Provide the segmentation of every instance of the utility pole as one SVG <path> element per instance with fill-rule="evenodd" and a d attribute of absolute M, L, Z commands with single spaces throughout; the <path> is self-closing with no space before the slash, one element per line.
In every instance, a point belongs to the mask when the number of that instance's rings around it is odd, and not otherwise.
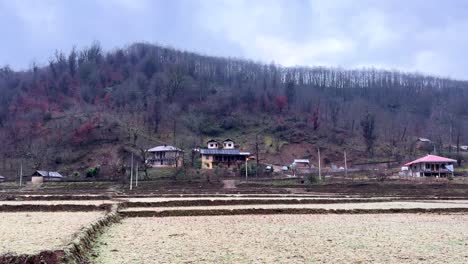
<path fill-rule="evenodd" d="M 19 185 L 21 188 L 22 184 L 23 170 L 23 166 L 22 161 L 21 159 L 20 166 L 20 174 Z"/>
<path fill-rule="evenodd" d="M 246 181 L 248 180 L 248 157 L 246 157 L 245 169 L 245 173 Z"/>
<path fill-rule="evenodd" d="M 136 166 L 136 182 L 135 187 L 138 187 L 138 183 L 139 173 L 139 163 L 137 163 Z"/>
<path fill-rule="evenodd" d="M 346 150 L 344 150 L 344 157 L 345 173 L 345 178 L 349 177 L 348 176 L 348 172 L 347 161 L 347 157 Z"/>
<path fill-rule="evenodd" d="M 256 134 L 255 148 L 256 150 L 256 165 L 255 176 L 258 177 L 259 163 L 259 147 L 258 138 L 258 134 Z"/>
<path fill-rule="evenodd" d="M 131 159 L 131 164 L 130 179 L 130 190 L 132 190 L 133 186 L 132 187 L 133 183 L 133 154 L 132 152 Z"/>
<path fill-rule="evenodd" d="M 321 161 L 320 152 L 320 148 L 318 148 L 318 162 L 319 176 L 319 180 L 321 180 Z"/>

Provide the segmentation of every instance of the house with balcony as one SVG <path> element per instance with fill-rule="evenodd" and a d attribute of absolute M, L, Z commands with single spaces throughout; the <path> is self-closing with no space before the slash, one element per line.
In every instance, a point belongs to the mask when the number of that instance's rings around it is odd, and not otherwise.
<path fill-rule="evenodd" d="M 168 145 L 164 145 L 162 146 L 157 146 L 148 150 L 148 156 L 146 160 L 146 164 L 151 167 L 157 168 L 160 167 L 173 167 L 175 168 L 183 166 L 183 154 L 184 152 L 180 149 L 176 147 Z"/>
<path fill-rule="evenodd" d="M 226 139 L 221 144 L 215 140 L 209 140 L 207 143 L 207 148 L 203 148 L 199 150 L 201 157 L 202 169 L 212 169 L 217 167 L 232 168 L 240 168 L 241 165 L 245 163 L 250 155 L 250 152 L 241 151 L 240 149 L 236 148 L 234 141 L 230 139 Z"/>
<path fill-rule="evenodd" d="M 420 177 L 429 176 L 442 177 L 446 177 L 450 175 L 453 175 L 454 165 L 456 162 L 456 160 L 438 156 L 434 155 L 428 155 L 419 159 L 406 163 L 404 167 L 406 169 L 404 170 L 407 176 Z"/>

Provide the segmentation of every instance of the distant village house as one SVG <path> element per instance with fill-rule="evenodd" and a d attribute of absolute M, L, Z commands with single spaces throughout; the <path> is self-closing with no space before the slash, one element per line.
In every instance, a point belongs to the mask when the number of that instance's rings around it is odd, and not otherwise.
<path fill-rule="evenodd" d="M 168 145 L 162 145 L 164 146 L 159 146 L 152 148 L 148 150 L 149 155 L 146 162 L 150 167 L 158 168 L 159 167 L 181 167 L 183 164 L 183 151 L 176 147 Z"/>
<path fill-rule="evenodd" d="M 220 144 L 215 140 L 211 140 L 207 142 L 207 148 L 200 149 L 201 159 L 203 169 L 212 169 L 218 166 L 222 166 L 226 168 L 240 167 L 241 164 L 245 163 L 250 154 L 249 152 L 243 152 L 236 148 L 234 143 L 231 139 L 227 139 L 223 141 L 222 148 L 220 148 Z"/>
<path fill-rule="evenodd" d="M 446 177 L 450 175 L 453 175 L 454 167 L 456 160 L 438 156 L 434 155 L 428 155 L 419 159 L 406 163 L 404 167 L 403 167 L 406 172 L 407 176 L 419 177 L 428 176 L 442 177 Z"/>
<path fill-rule="evenodd" d="M 310 161 L 307 159 L 294 159 L 293 163 L 296 168 L 301 169 L 307 169 L 311 168 Z"/>
<path fill-rule="evenodd" d="M 31 177 L 31 182 L 35 183 L 50 182 L 62 181 L 64 177 L 58 172 L 52 171 L 48 171 L 38 170 L 34 172 Z"/>
<path fill-rule="evenodd" d="M 418 141 L 422 142 L 429 143 L 432 141 L 426 138 L 420 138 L 422 137 L 418 138 Z"/>

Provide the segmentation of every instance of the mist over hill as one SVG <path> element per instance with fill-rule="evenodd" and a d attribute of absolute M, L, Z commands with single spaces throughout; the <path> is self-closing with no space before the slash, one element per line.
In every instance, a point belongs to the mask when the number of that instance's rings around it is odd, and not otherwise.
<path fill-rule="evenodd" d="M 433 143 L 429 148 L 447 152 L 456 151 L 445 146 L 467 144 L 468 82 L 421 74 L 369 68 L 365 69 L 348 69 L 324 67 L 285 67 L 232 58 L 212 57 L 144 43 L 139 43 L 105 53 L 97 42 L 82 50 L 73 50 L 68 54 L 57 51 L 44 68 L 34 65 L 27 71 L 15 72 L 7 66 L 0 69 L 0 138 L 2 143 L 0 173 L 13 175 L 20 159 L 31 170 L 37 168 L 60 170 L 67 172 L 82 171 L 91 166 L 101 166 L 107 176 L 119 176 L 130 152 L 138 153 L 157 144 L 173 144 L 188 150 L 201 146 L 210 138 L 231 138 L 242 148 L 254 152 L 254 144 L 258 143 L 262 161 L 268 163 L 289 164 L 292 158 L 314 158 L 317 147 L 323 149 L 325 164 L 342 163 L 341 153 L 345 149 L 350 152 L 351 161 L 384 159 L 400 161 L 424 151 L 416 143 L 416 137 L 430 138 Z"/>

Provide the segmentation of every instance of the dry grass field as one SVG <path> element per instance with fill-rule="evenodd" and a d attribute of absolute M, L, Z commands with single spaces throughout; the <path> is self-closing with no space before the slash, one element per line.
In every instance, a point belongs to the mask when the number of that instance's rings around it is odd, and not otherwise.
<path fill-rule="evenodd" d="M 10 253 L 19 254 L 33 254 L 43 250 L 48 250 L 57 249 L 64 246 L 72 240 L 74 234 L 104 215 L 104 212 L 0 212 L 0 254 Z"/>
<path fill-rule="evenodd" d="M 163 218 L 128 218 L 113 226 L 98 240 L 97 256 L 96 263 L 371 263 L 468 263 L 468 214 L 448 214 L 444 215 L 426 214 L 372 214 L 370 215 L 283 215 L 171 217 Z"/>

